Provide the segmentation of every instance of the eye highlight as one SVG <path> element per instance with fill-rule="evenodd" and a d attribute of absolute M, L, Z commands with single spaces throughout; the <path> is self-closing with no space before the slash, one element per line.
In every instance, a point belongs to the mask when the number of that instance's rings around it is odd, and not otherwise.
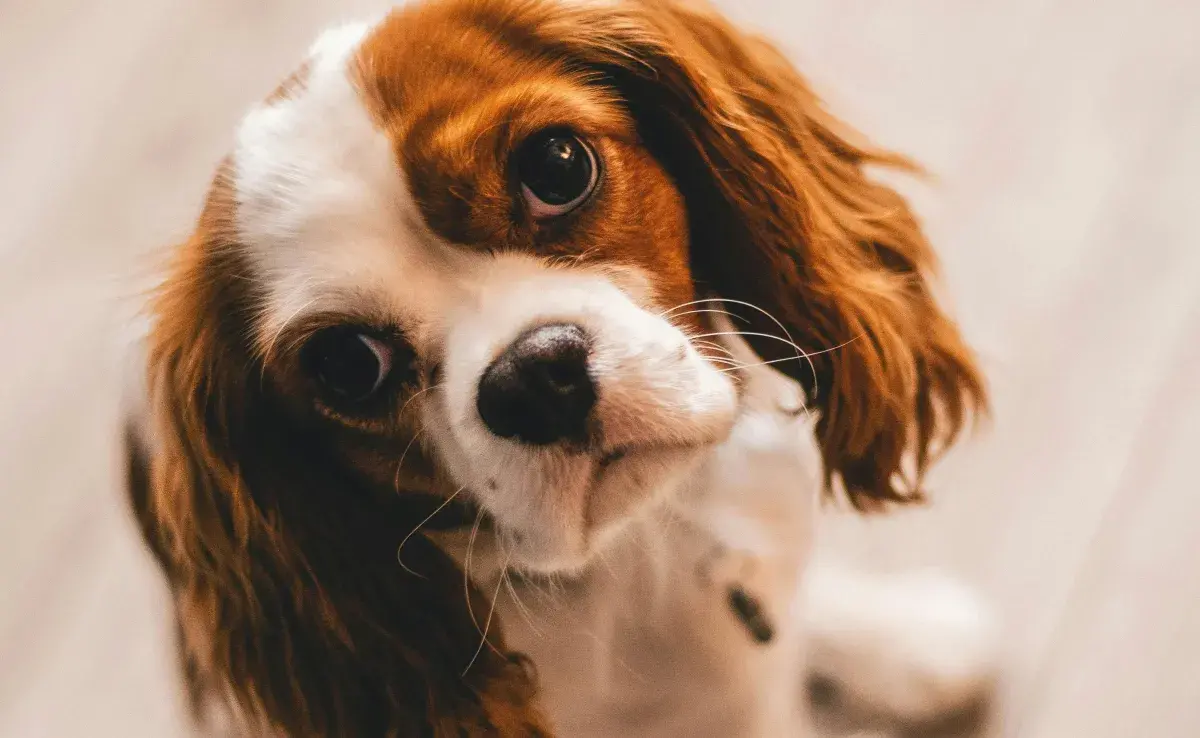
<path fill-rule="evenodd" d="M 306 343 L 302 351 L 301 360 L 304 371 L 333 399 L 345 403 L 361 403 L 375 395 L 392 373 L 395 349 L 386 341 L 351 325 L 322 329 Z"/>
<path fill-rule="evenodd" d="M 541 220 L 565 215 L 582 205 L 595 190 L 599 177 L 599 169 L 596 154 L 588 144 L 571 132 L 559 129 L 548 129 L 528 138 L 518 149 L 515 156 L 516 171 L 521 190 L 521 195 L 532 217 Z"/>

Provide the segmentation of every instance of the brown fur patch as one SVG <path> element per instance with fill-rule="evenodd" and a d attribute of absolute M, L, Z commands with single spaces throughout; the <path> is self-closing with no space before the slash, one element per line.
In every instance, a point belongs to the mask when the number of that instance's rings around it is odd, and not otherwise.
<path fill-rule="evenodd" d="M 359 50 L 356 74 L 367 106 L 380 128 L 387 133 L 427 224 L 445 239 L 464 246 L 495 251 L 521 250 L 557 259 L 566 265 L 620 265 L 638 268 L 648 275 L 657 308 L 668 308 L 693 299 L 694 288 L 688 260 L 688 228 L 682 198 L 661 164 L 640 145 L 635 124 L 616 92 L 595 84 L 589 75 L 541 53 L 535 28 L 552 6 L 511 4 L 502 14 L 498 2 L 451 2 L 418 6 L 396 12 L 370 35 Z M 548 128 L 568 128 L 593 146 L 600 161 L 601 179 L 595 194 L 579 210 L 558 219 L 539 223 L 525 213 L 509 159 L 526 138 Z M 405 72 L 418 67 L 426 71 L 418 75 Z"/>

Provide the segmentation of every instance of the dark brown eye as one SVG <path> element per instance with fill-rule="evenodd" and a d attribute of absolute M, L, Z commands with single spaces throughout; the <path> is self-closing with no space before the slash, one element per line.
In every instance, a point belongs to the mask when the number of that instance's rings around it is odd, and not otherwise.
<path fill-rule="evenodd" d="M 598 179 L 598 168 L 595 153 L 584 141 L 568 131 L 550 130 L 536 134 L 524 142 L 516 153 L 516 169 L 524 199 L 531 215 L 536 219 L 550 218 L 566 214 L 583 204 L 595 189 Z"/>
<path fill-rule="evenodd" d="M 365 401 L 377 392 L 391 373 L 393 362 L 393 349 L 388 343 L 357 328 L 344 326 L 324 329 L 311 338 L 302 351 L 301 360 L 305 371 L 335 399 L 352 403 Z"/>

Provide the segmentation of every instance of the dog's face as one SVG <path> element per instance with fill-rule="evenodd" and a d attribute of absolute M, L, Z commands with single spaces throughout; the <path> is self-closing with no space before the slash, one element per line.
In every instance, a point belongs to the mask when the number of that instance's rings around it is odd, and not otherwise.
<path fill-rule="evenodd" d="M 296 84 L 243 120 L 229 167 L 233 220 L 250 279 L 262 290 L 251 326 L 255 349 L 299 411 L 311 408 L 323 416 L 342 457 L 368 471 L 374 482 L 469 497 L 489 516 L 515 566 L 544 570 L 582 564 L 598 541 L 679 475 L 702 450 L 725 436 L 735 415 L 736 391 L 726 364 L 687 337 L 704 334 L 689 264 L 689 232 L 683 196 L 659 162 L 642 145 L 630 114 L 613 92 L 565 65 L 509 43 L 473 18 L 450 18 L 424 24 L 419 17 L 400 13 L 377 26 L 348 26 L 323 35 Z M 441 472 L 437 481 L 412 479 L 431 465 Z"/>
<path fill-rule="evenodd" d="M 245 712 L 299 734 L 363 734 L 368 719 L 416 733 L 448 716 L 481 715 L 502 734 L 527 735 L 526 694 L 494 685 L 521 683 L 510 661 L 484 656 L 468 678 L 459 673 L 478 636 L 453 565 L 422 533 L 460 507 L 459 523 L 482 523 L 508 565 L 544 572 L 578 567 L 727 434 L 739 411 L 738 362 L 722 350 L 712 316 L 724 312 L 759 356 L 805 386 L 830 480 L 838 479 L 859 506 L 919 496 L 921 472 L 985 396 L 962 337 L 930 295 L 933 254 L 902 197 L 867 176 L 863 167 L 904 161 L 852 142 L 780 54 L 710 12 L 666 1 L 442 0 L 405 8 L 377 23 L 339 28 L 322 36 L 299 71 L 243 121 L 192 238 L 180 249 L 155 303 L 149 362 L 156 439 L 147 526 L 172 575 L 190 646 L 205 673 L 228 687 Z M 402 542 L 401 563 L 423 563 L 421 576 L 403 574 L 394 557 Z"/>

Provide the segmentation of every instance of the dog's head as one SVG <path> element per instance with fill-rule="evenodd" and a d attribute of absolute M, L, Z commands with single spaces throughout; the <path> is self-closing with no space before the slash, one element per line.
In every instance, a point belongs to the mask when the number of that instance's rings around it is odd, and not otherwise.
<path fill-rule="evenodd" d="M 982 383 L 953 323 L 937 307 L 927 284 L 935 259 L 903 199 L 863 171 L 867 165 L 904 163 L 849 138 L 781 55 L 707 11 L 664 2 L 559 2 L 536 0 L 441 0 L 397 11 L 378 24 L 341 27 L 322 36 L 299 71 L 243 121 L 192 238 L 181 249 L 154 305 L 149 374 L 156 417 L 151 508 L 197 659 L 252 717 L 301 733 L 363 734 L 371 725 L 445 729 L 477 719 L 514 734 L 535 721 L 517 684 L 520 668 L 487 654 L 466 678 L 459 675 L 478 640 L 454 566 L 414 528 L 481 523 L 512 566 L 544 572 L 577 568 L 727 434 L 739 409 L 738 366 L 722 348 L 711 316 L 724 311 L 758 354 L 807 388 L 827 469 L 859 506 L 917 497 L 926 463 L 983 400 Z"/>

